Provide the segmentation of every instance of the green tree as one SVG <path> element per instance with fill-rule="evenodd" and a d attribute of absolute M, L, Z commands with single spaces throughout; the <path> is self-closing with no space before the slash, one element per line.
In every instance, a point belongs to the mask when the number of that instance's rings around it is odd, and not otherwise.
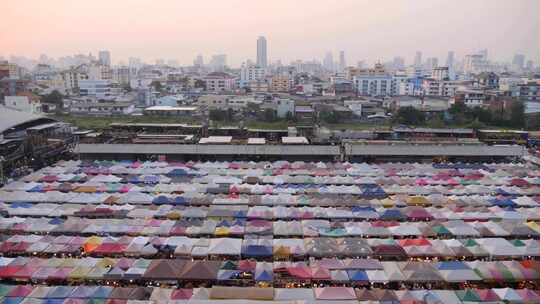
<path fill-rule="evenodd" d="M 294 122 L 295 118 L 293 114 L 291 113 L 293 112 L 288 111 L 286 114 L 286 120 L 289 122 Z"/>
<path fill-rule="evenodd" d="M 196 88 L 200 88 L 204 90 L 206 90 L 206 84 L 203 80 L 199 79 L 196 79 L 194 83 L 194 87 Z"/>
<path fill-rule="evenodd" d="M 513 101 L 510 107 L 510 114 L 509 123 L 508 121 L 509 126 L 516 128 L 524 128 L 525 126 L 525 119 L 526 121 L 525 112 L 525 105 L 523 102 L 519 101 L 515 100 L 517 101 Z"/>
<path fill-rule="evenodd" d="M 338 122 L 338 116 L 336 112 L 334 111 L 323 111 L 321 112 L 320 112 L 319 116 L 321 120 L 322 121 L 330 124 L 334 124 Z"/>
<path fill-rule="evenodd" d="M 266 122 L 274 122 L 276 119 L 277 118 L 276 111 L 268 108 L 264 110 L 262 120 Z"/>
<path fill-rule="evenodd" d="M 210 120 L 217 121 L 225 121 L 227 118 L 227 112 L 222 110 L 216 109 L 211 109 L 209 112 L 209 116 Z"/>
<path fill-rule="evenodd" d="M 42 102 L 54 104 L 58 106 L 61 106 L 63 100 L 63 96 L 59 91 L 55 90 L 52 91 L 52 92 L 42 97 Z"/>
<path fill-rule="evenodd" d="M 423 125 L 425 122 L 426 118 L 424 113 L 417 109 L 411 106 L 408 106 L 404 107 L 400 107 L 396 114 L 394 118 L 397 123 L 409 125 Z"/>
<path fill-rule="evenodd" d="M 163 90 L 163 87 L 160 81 L 159 81 L 156 80 L 152 81 L 150 85 L 157 91 L 160 92 Z"/>

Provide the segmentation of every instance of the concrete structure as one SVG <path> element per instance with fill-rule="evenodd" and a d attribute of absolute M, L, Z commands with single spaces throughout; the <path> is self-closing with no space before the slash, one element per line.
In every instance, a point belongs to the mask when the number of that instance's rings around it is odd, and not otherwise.
<path fill-rule="evenodd" d="M 276 104 L 277 104 L 276 109 L 276 113 L 279 118 L 286 118 L 288 114 L 292 116 L 293 114 L 294 116 L 295 108 L 295 101 L 291 99 L 281 99 L 281 98 L 274 101 L 272 102 Z"/>
<path fill-rule="evenodd" d="M 265 37 L 264 36 L 260 36 L 257 40 L 257 58 L 256 65 L 262 68 L 266 68 L 268 59 L 267 56 L 267 42 Z"/>
<path fill-rule="evenodd" d="M 128 115 L 132 113 L 135 109 L 135 105 L 130 102 L 95 102 L 80 102 L 72 104 L 70 108 L 70 113 L 77 115 L 91 115 L 100 116 L 123 115 Z"/>
<path fill-rule="evenodd" d="M 359 141 L 355 142 L 347 142 L 343 144 L 344 148 L 344 154 L 348 157 L 392 156 L 407 156 L 430 157 L 444 156 L 465 157 L 522 157 L 525 153 L 525 147 L 517 145 L 511 146 L 492 146 L 478 143 L 474 144 L 462 143 L 433 143 L 419 142 L 415 143 L 399 141 Z"/>
<path fill-rule="evenodd" d="M 144 114 L 150 115 L 165 116 L 193 116 L 197 111 L 197 107 L 182 107 L 174 106 L 176 107 L 170 106 L 152 106 L 154 107 L 149 107 L 145 109 L 144 110 Z"/>

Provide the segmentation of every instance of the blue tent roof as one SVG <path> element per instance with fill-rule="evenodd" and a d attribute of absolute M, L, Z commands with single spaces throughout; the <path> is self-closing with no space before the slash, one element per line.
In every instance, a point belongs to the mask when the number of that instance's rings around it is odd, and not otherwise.
<path fill-rule="evenodd" d="M 217 279 L 218 280 L 230 280 L 232 279 L 240 273 L 240 271 L 234 270 L 221 270 L 218 272 Z"/>
<path fill-rule="evenodd" d="M 369 281 L 369 279 L 366 272 L 363 270 L 348 270 L 347 273 L 351 281 Z"/>
<path fill-rule="evenodd" d="M 64 221 L 62 219 L 58 218 L 54 218 L 52 219 L 47 223 L 54 225 L 59 225 L 63 223 Z"/>
<path fill-rule="evenodd" d="M 255 279 L 257 281 L 272 281 L 273 279 L 273 273 L 270 271 L 264 270 L 259 273 L 256 274 Z"/>
<path fill-rule="evenodd" d="M 63 299 L 69 297 L 72 292 L 74 288 L 69 286 L 58 286 L 53 289 L 47 294 L 46 298 L 51 299 L 53 298 L 58 299 Z"/>
<path fill-rule="evenodd" d="M 152 204 L 158 204 L 156 205 L 165 204 L 170 204 L 171 202 L 169 198 L 163 195 L 162 195 L 155 197 L 152 202 L 154 203 Z"/>
<path fill-rule="evenodd" d="M 178 169 L 174 169 L 167 173 L 168 176 L 184 176 L 188 175 L 187 171 L 183 170 L 185 169 L 176 168 Z"/>
<path fill-rule="evenodd" d="M 112 291 L 113 288 L 111 287 L 103 286 L 99 286 L 94 292 L 92 295 L 92 298 L 96 298 L 107 299 Z"/>
<path fill-rule="evenodd" d="M 444 262 L 439 262 L 437 265 L 437 269 L 440 270 L 465 270 L 470 269 L 466 264 L 460 261 L 442 261 Z"/>
<path fill-rule="evenodd" d="M 33 204 L 26 202 L 15 202 L 11 204 L 11 208 L 30 208 L 34 205 Z"/>
<path fill-rule="evenodd" d="M 27 191 L 28 192 L 43 192 L 43 186 L 41 185 L 36 185 L 36 186 Z"/>
<path fill-rule="evenodd" d="M 21 303 L 24 299 L 25 298 L 19 297 L 6 297 L 2 300 L 2 304 L 17 304 Z"/>
<path fill-rule="evenodd" d="M 498 199 L 497 198 L 490 200 L 490 202 L 493 206 L 506 207 L 514 207 L 518 205 L 510 199 L 508 198 L 502 199 Z"/>
<path fill-rule="evenodd" d="M 385 220 L 401 220 L 406 219 L 406 215 L 402 214 L 400 210 L 396 209 L 386 209 L 382 215 L 381 214 L 380 219 Z"/>
<path fill-rule="evenodd" d="M 261 245 L 249 245 L 245 247 L 244 247 L 242 251 L 242 255 L 244 256 L 251 257 L 268 257 L 273 255 L 271 246 L 269 247 Z"/>
<path fill-rule="evenodd" d="M 173 201 L 171 203 L 175 205 L 187 205 L 187 202 L 185 198 L 181 196 L 176 196 L 178 197 L 175 197 Z"/>

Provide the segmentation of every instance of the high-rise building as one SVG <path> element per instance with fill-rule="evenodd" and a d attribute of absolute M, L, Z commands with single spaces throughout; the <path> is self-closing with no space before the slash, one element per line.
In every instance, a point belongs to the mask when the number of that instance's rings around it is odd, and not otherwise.
<path fill-rule="evenodd" d="M 265 68 L 267 67 L 267 42 L 265 37 L 264 36 L 260 36 L 257 40 L 257 60 L 256 64 L 260 67 Z"/>
<path fill-rule="evenodd" d="M 447 57 L 446 62 L 446 66 L 451 70 L 454 65 L 454 59 L 455 61 L 454 55 L 455 57 L 454 51 L 449 51 Z"/>
<path fill-rule="evenodd" d="M 523 69 L 525 62 L 525 56 L 522 54 L 515 54 L 513 59 L 512 64 L 516 69 Z"/>
<path fill-rule="evenodd" d="M 99 58 L 99 62 L 103 65 L 110 66 L 111 64 L 111 56 L 109 51 L 105 50 L 101 51 L 100 50 L 98 56 Z"/>
<path fill-rule="evenodd" d="M 194 66 L 197 66 L 202 67 L 204 64 L 203 56 L 200 53 L 194 60 L 193 62 Z"/>
<path fill-rule="evenodd" d="M 479 54 L 482 55 L 483 58 L 481 58 L 485 61 L 489 60 L 488 59 L 488 51 L 487 49 L 483 49 L 479 51 Z"/>
<path fill-rule="evenodd" d="M 404 69 L 405 65 L 405 61 L 403 57 L 397 56 L 393 59 L 392 63 L 392 67 L 397 70 Z"/>
<path fill-rule="evenodd" d="M 226 59 L 227 59 L 225 54 L 218 54 L 212 56 L 210 62 L 210 67 L 211 67 L 213 71 L 223 71 L 226 65 Z"/>
<path fill-rule="evenodd" d="M 434 57 L 432 57 L 427 59 L 425 69 L 429 71 L 431 71 L 433 69 L 438 67 L 438 58 Z"/>
<path fill-rule="evenodd" d="M 332 52 L 328 51 L 330 52 L 327 52 L 324 58 L 323 63 L 323 67 L 328 71 L 333 71 L 334 69 L 334 64 Z"/>
<path fill-rule="evenodd" d="M 420 67 L 422 64 L 422 52 L 420 51 L 416 51 L 415 57 L 414 60 L 414 66 L 416 67 Z"/>
<path fill-rule="evenodd" d="M 533 70 L 534 68 L 534 62 L 532 60 L 528 60 L 526 63 L 526 66 L 525 66 L 527 70 Z"/>
<path fill-rule="evenodd" d="M 340 50 L 339 65 L 339 71 L 342 72 L 344 71 L 346 67 L 346 63 L 345 54 L 343 50 L 341 52 Z"/>

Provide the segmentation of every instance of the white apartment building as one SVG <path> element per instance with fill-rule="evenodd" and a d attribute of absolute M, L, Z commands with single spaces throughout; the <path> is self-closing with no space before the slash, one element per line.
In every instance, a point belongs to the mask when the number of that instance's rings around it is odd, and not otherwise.
<path fill-rule="evenodd" d="M 459 81 L 442 80 L 432 79 L 434 78 L 423 79 L 422 86 L 422 90 L 424 95 L 433 96 L 440 96 L 451 97 L 455 96 L 456 92 L 459 87 L 463 85 L 463 83 Z"/>
<path fill-rule="evenodd" d="M 242 88 L 248 87 L 249 83 L 253 81 L 259 81 L 264 80 L 266 72 L 265 68 L 259 66 L 246 64 L 244 63 L 241 68 L 239 86 Z"/>
<path fill-rule="evenodd" d="M 123 85 L 128 85 L 130 82 L 131 77 L 130 68 L 126 66 L 119 66 L 121 67 L 117 67 L 112 70 L 112 80 L 116 83 Z"/>
<path fill-rule="evenodd" d="M 106 80 L 79 80 L 79 94 L 82 96 L 92 96 L 98 98 L 105 98 L 112 95 L 110 81 Z"/>
<path fill-rule="evenodd" d="M 92 65 L 88 67 L 88 79 L 93 80 L 112 80 L 112 71 L 110 67 L 105 65 Z"/>
<path fill-rule="evenodd" d="M 353 82 L 357 90 L 359 95 L 366 96 L 385 96 L 392 95 L 392 80 L 393 78 L 391 74 L 387 72 L 381 64 L 376 64 L 374 68 L 370 69 L 365 69 L 359 70 L 357 74 L 353 78 Z"/>
<path fill-rule="evenodd" d="M 204 79 L 206 86 L 207 91 L 215 92 L 230 91 L 234 89 L 235 85 L 235 78 L 230 75 L 226 73 L 222 72 L 214 72 L 207 75 Z"/>

